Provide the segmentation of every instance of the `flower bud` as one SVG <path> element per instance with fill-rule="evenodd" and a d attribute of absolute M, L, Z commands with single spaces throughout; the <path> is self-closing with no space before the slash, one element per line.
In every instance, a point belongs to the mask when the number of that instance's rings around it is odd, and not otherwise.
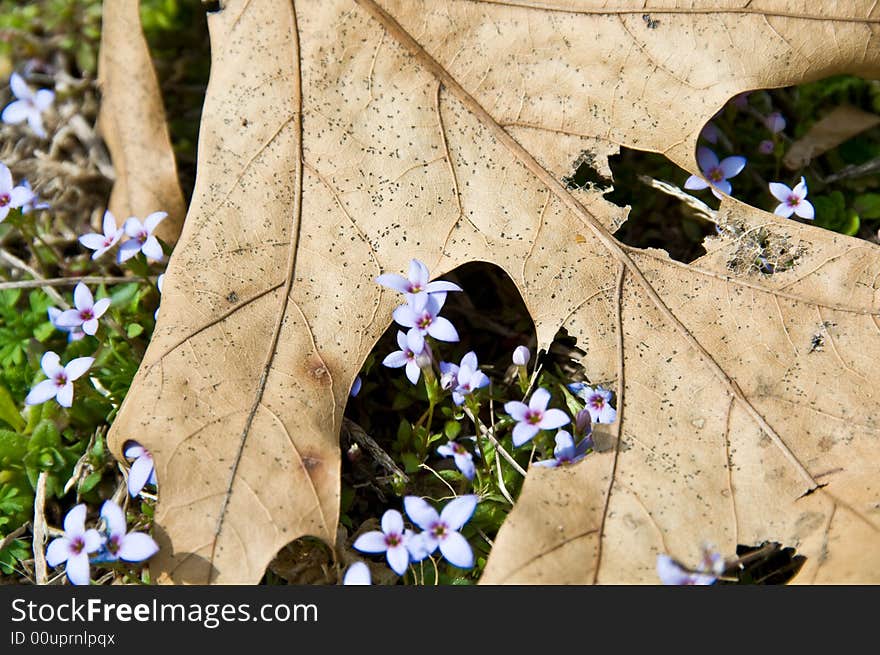
<path fill-rule="evenodd" d="M 765 118 L 765 125 L 771 133 L 776 134 L 785 129 L 786 125 L 786 121 L 780 112 L 773 112 Z"/>
<path fill-rule="evenodd" d="M 591 424 L 592 422 L 589 410 L 585 408 L 578 412 L 575 419 L 575 430 L 577 435 L 584 436 L 591 434 Z"/>
<path fill-rule="evenodd" d="M 758 151 L 762 154 L 771 154 L 774 150 L 774 143 L 770 140 L 762 140 L 758 146 Z"/>
<path fill-rule="evenodd" d="M 530 360 L 530 353 L 529 349 L 525 346 L 520 345 L 516 348 L 513 353 L 512 358 L 513 363 L 518 366 L 526 366 Z"/>

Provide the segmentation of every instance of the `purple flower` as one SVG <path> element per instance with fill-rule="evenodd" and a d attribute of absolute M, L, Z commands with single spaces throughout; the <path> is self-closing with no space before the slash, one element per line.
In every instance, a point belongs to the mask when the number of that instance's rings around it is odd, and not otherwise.
<path fill-rule="evenodd" d="M 85 334 L 94 335 L 98 329 L 99 319 L 107 310 L 111 303 L 111 298 L 104 298 L 95 302 L 92 294 L 85 284 L 81 282 L 75 286 L 74 296 L 75 309 L 66 310 L 58 316 L 57 323 L 60 327 L 69 328 L 75 328 L 80 327 Z"/>
<path fill-rule="evenodd" d="M 68 512 L 64 520 L 64 535 L 53 540 L 48 546 L 46 553 L 46 560 L 49 565 L 55 567 L 66 562 L 65 571 L 70 582 L 75 585 L 88 585 L 90 580 L 89 554 L 100 549 L 102 544 L 102 536 L 94 529 L 85 529 L 86 508 L 85 504 L 78 504 Z"/>
<path fill-rule="evenodd" d="M 439 548 L 445 559 L 455 566 L 466 569 L 473 567 L 474 559 L 471 547 L 459 531 L 472 516 L 478 501 L 477 495 L 465 495 L 450 501 L 439 513 L 422 498 L 415 496 L 405 496 L 404 505 L 407 514 L 414 523 L 424 531 L 419 535 L 429 555 Z"/>
<path fill-rule="evenodd" d="M 73 359 L 64 368 L 60 364 L 60 357 L 52 351 L 47 351 L 41 359 L 41 368 L 49 379 L 40 382 L 31 390 L 25 400 L 25 405 L 36 405 L 55 398 L 60 405 L 67 408 L 71 407 L 73 399 L 73 382 L 84 374 L 91 366 L 94 361 L 94 357 L 81 357 Z"/>
<path fill-rule="evenodd" d="M 164 255 L 161 245 L 158 240 L 153 234 L 159 223 L 168 216 L 166 212 L 154 212 L 146 217 L 142 224 L 136 217 L 131 217 L 126 220 L 123 227 L 125 234 L 131 239 L 120 246 L 117 262 L 122 263 L 135 256 L 138 252 L 142 252 L 147 258 L 159 261 L 163 259 Z"/>
<path fill-rule="evenodd" d="M 451 439 L 447 444 L 442 445 L 438 447 L 436 452 L 443 457 L 452 457 L 455 464 L 458 469 L 468 480 L 472 480 L 475 475 L 475 467 L 473 461 L 473 454 L 469 451 L 461 444 Z"/>
<path fill-rule="evenodd" d="M 758 151 L 762 154 L 768 155 L 773 153 L 775 148 L 774 142 L 770 140 L 762 140 L 758 146 Z"/>
<path fill-rule="evenodd" d="M 586 437 L 576 445 L 571 434 L 564 430 L 558 430 L 555 440 L 554 456 L 552 459 L 537 461 L 533 465 L 545 467 L 556 467 L 576 463 L 585 457 L 589 450 L 593 447 L 593 443 L 590 437 Z"/>
<path fill-rule="evenodd" d="M 3 122 L 9 124 L 17 124 L 27 121 L 34 133 L 41 138 L 47 137 L 42 120 L 42 114 L 54 101 L 55 93 L 49 90 L 41 89 L 35 92 L 30 88 L 19 74 L 13 73 L 10 79 L 10 85 L 13 93 L 17 99 L 5 107 L 0 117 Z"/>
<path fill-rule="evenodd" d="M 717 155 L 707 147 L 702 146 L 697 149 L 697 160 L 703 176 L 691 175 L 684 184 L 685 189 L 698 190 L 710 187 L 713 194 L 720 199 L 719 191 L 729 195 L 732 191 L 732 186 L 727 180 L 739 174 L 746 164 L 746 158 L 741 156 L 731 156 L 719 161 Z"/>
<path fill-rule="evenodd" d="M 613 423 L 616 419 L 617 414 L 615 409 L 609 403 L 612 397 L 612 392 L 598 385 L 595 389 L 582 383 L 573 383 L 568 385 L 568 389 L 582 399 L 586 404 L 585 408 L 589 411 L 593 423 Z"/>
<path fill-rule="evenodd" d="M 441 385 L 452 389 L 452 396 L 455 404 L 461 406 L 464 402 L 464 397 L 476 390 L 489 384 L 489 378 L 479 369 L 476 355 L 472 350 L 463 357 L 459 366 L 453 364 L 441 363 Z"/>
<path fill-rule="evenodd" d="M 127 458 L 135 460 L 130 467 L 128 478 L 128 489 L 131 496 L 136 497 L 147 483 L 156 485 L 157 483 L 153 458 L 150 452 L 139 444 L 134 441 L 125 449 L 124 453 Z"/>
<path fill-rule="evenodd" d="M 407 529 L 404 534 L 404 540 L 412 562 L 420 562 L 430 555 L 432 551 L 430 551 L 424 538 L 424 533 L 415 533 L 413 530 Z"/>
<path fill-rule="evenodd" d="M 716 581 L 718 576 L 722 575 L 727 567 L 723 557 L 718 553 L 713 551 L 712 547 L 707 544 L 703 546 L 703 560 L 697 570 L 693 571 L 687 569 L 666 554 L 658 554 L 656 566 L 657 573 L 662 583 L 666 585 L 711 585 Z"/>
<path fill-rule="evenodd" d="M 450 321 L 438 315 L 445 300 L 445 293 L 428 295 L 424 305 L 420 307 L 412 300 L 394 310 L 393 317 L 398 324 L 404 327 L 416 329 L 422 337 L 429 335 L 440 341 L 453 342 L 459 341 L 459 336 L 455 328 Z"/>
<path fill-rule="evenodd" d="M 518 447 L 531 440 L 541 430 L 549 430 L 559 428 L 571 422 L 570 418 L 560 409 L 546 409 L 552 395 L 544 388 L 538 388 L 534 392 L 528 405 L 518 401 L 507 402 L 504 407 L 506 413 L 517 421 L 512 433 L 513 445 Z"/>
<path fill-rule="evenodd" d="M 385 367 L 394 368 L 405 367 L 406 376 L 413 385 L 417 384 L 421 371 L 421 365 L 426 363 L 427 357 L 423 356 L 426 344 L 422 335 L 415 329 L 411 329 L 406 333 L 398 329 L 397 340 L 400 350 L 391 353 L 385 357 L 382 363 Z"/>
<path fill-rule="evenodd" d="M 124 232 L 123 228 L 117 228 L 116 219 L 109 210 L 104 213 L 102 229 L 104 234 L 90 233 L 79 237 L 79 242 L 85 247 L 94 251 L 91 258 L 95 260 L 113 247 L 120 239 Z"/>
<path fill-rule="evenodd" d="M 363 552 L 372 553 L 379 553 L 384 552 L 389 565 L 398 575 L 404 575 L 409 564 L 410 554 L 405 542 L 404 526 L 402 515 L 396 510 L 390 509 L 384 513 L 381 522 L 381 531 L 371 531 L 363 534 L 357 538 L 353 544 L 354 548 Z"/>
<path fill-rule="evenodd" d="M 108 499 L 102 506 L 101 515 L 106 525 L 106 539 L 103 545 L 102 553 L 98 557 L 98 561 L 109 561 L 122 560 L 132 562 L 141 562 L 153 556 L 159 549 L 158 545 L 149 535 L 139 532 L 127 532 L 126 520 L 123 510 L 116 504 Z"/>
<path fill-rule="evenodd" d="M 0 162 L 0 222 L 6 219 L 11 209 L 20 208 L 30 200 L 32 193 L 27 187 L 21 186 L 14 186 L 13 177 L 11 172 L 8 167 Z"/>
<path fill-rule="evenodd" d="M 370 585 L 372 584 L 370 571 L 368 566 L 363 562 L 355 562 L 347 569 L 343 579 L 343 585 Z"/>
<path fill-rule="evenodd" d="M 812 204 L 806 200 L 807 192 L 807 186 L 803 175 L 798 183 L 792 190 L 785 184 L 773 182 L 769 183 L 769 187 L 771 194 L 781 203 L 774 209 L 774 214 L 786 218 L 790 217 L 793 213 L 802 218 L 810 220 L 814 219 L 814 208 Z"/>
<path fill-rule="evenodd" d="M 513 364 L 520 366 L 525 366 L 529 363 L 530 359 L 530 351 L 526 346 L 520 345 L 514 351 L 512 357 Z"/>
<path fill-rule="evenodd" d="M 780 112 L 771 112 L 765 119 L 765 126 L 772 134 L 777 134 L 785 129 L 786 125 L 786 121 Z"/>
<path fill-rule="evenodd" d="M 439 281 L 429 282 L 429 271 L 425 264 L 416 259 L 412 259 L 409 266 L 408 279 L 399 274 L 391 273 L 379 275 L 375 280 L 378 284 L 397 291 L 406 295 L 408 301 L 413 301 L 414 306 L 419 307 L 424 306 L 429 294 L 444 294 L 450 291 L 463 291 L 458 285 L 445 281 Z"/>
<path fill-rule="evenodd" d="M 19 192 L 21 195 L 21 211 L 24 216 L 34 210 L 42 210 L 49 209 L 50 205 L 45 202 L 41 202 L 37 194 L 33 190 L 30 184 L 27 180 L 22 180 L 20 188 L 25 189 L 28 193 L 27 198 L 23 192 Z"/>
<path fill-rule="evenodd" d="M 62 314 L 62 310 L 54 307 L 49 307 L 47 311 L 49 320 L 56 329 L 68 333 L 68 342 L 77 341 L 85 337 L 85 334 L 80 326 L 68 327 L 59 325 L 57 321 L 58 317 Z"/>

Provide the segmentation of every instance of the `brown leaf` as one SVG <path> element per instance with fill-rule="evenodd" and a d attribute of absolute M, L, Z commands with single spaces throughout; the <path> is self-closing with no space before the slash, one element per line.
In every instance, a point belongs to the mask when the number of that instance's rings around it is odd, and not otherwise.
<path fill-rule="evenodd" d="M 870 113 L 849 105 L 843 105 L 837 107 L 827 115 L 810 127 L 807 133 L 790 145 L 783 159 L 783 163 L 791 170 L 800 169 L 809 164 L 812 160 L 853 137 L 875 126 L 880 124 L 880 116 Z"/>
<path fill-rule="evenodd" d="M 659 551 L 693 562 L 704 538 L 730 554 L 738 543 L 781 542 L 808 557 L 799 579 L 842 582 L 878 580 L 880 560 L 876 474 L 880 431 L 876 413 L 880 260 L 876 246 L 776 217 L 725 198 L 718 214 L 723 233 L 692 266 L 620 244 L 608 231 L 622 215 L 597 192 L 567 190 L 560 181 L 584 152 L 600 163 L 621 144 L 661 152 L 693 172 L 696 134 L 727 98 L 749 88 L 781 86 L 842 71 L 877 72 L 876 16 L 869 2 L 818 7 L 774 0 L 739 5 L 698 3 L 695 8 L 615 9 L 596 1 L 374 0 L 279 3 L 268 0 L 232 0 L 210 18 L 214 63 L 202 122 L 198 184 L 184 233 L 169 266 L 159 324 L 138 376 L 112 428 L 112 445 L 136 438 L 154 451 L 160 488 L 157 522 L 165 536 L 155 565 L 164 581 L 257 582 L 280 547 L 303 534 L 334 540 L 339 508 L 339 428 L 349 386 L 378 336 L 387 328 L 396 297 L 372 281 L 379 272 L 404 270 L 411 256 L 421 258 L 436 275 L 477 258 L 497 263 L 514 279 L 536 324 L 539 346 L 546 349 L 561 325 L 577 338 L 592 379 L 617 381 L 620 417 L 608 448 L 572 468 L 531 471 L 515 508 L 499 534 L 485 573 L 484 582 L 655 582 L 654 561 Z M 765 252 L 780 261 L 780 273 L 767 277 L 753 265 Z M 810 349 L 818 331 L 826 348 Z"/>
<path fill-rule="evenodd" d="M 177 169 L 166 121 L 163 102 L 147 44 L 142 31 L 139 12 L 139 0 L 104 1 L 102 36 L 99 60 L 99 85 L 103 92 L 99 121 L 100 130 L 109 150 L 117 174 L 108 208 L 120 222 L 130 216 L 144 217 L 156 211 L 166 211 L 169 215 L 157 228 L 156 235 L 169 244 L 176 243 L 187 210 L 178 180 Z"/>

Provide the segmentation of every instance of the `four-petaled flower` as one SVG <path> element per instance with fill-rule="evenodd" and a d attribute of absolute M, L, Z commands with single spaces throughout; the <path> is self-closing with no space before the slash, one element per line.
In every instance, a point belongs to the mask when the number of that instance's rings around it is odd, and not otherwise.
<path fill-rule="evenodd" d="M 518 447 L 531 440 L 541 430 L 550 430 L 559 428 L 571 422 L 566 413 L 558 409 L 546 409 L 552 395 L 545 388 L 538 388 L 533 394 L 528 405 L 518 401 L 507 402 L 504 407 L 506 413 L 517 421 L 512 433 L 513 444 Z"/>
<path fill-rule="evenodd" d="M 448 503 L 439 513 L 422 498 L 415 496 L 405 496 L 404 505 L 407 514 L 414 523 L 424 531 L 419 535 L 429 555 L 439 548 L 445 559 L 455 566 L 466 569 L 472 568 L 474 564 L 473 552 L 465 537 L 458 532 L 472 516 L 478 500 L 478 496 L 470 494 L 456 498 Z"/>
<path fill-rule="evenodd" d="M 584 438 L 576 445 L 571 434 L 564 430 L 559 430 L 555 438 L 554 458 L 534 462 L 534 466 L 555 467 L 576 463 L 585 457 L 588 452 L 593 446 L 593 442 L 589 436 Z"/>
<path fill-rule="evenodd" d="M 158 545 L 149 535 L 139 532 L 127 532 L 125 515 L 122 509 L 112 501 L 104 501 L 101 511 L 101 517 L 105 520 L 106 530 L 106 539 L 100 554 L 97 559 L 101 561 L 109 561 L 122 560 L 132 562 L 144 561 L 159 551 Z"/>
<path fill-rule="evenodd" d="M 468 480 L 473 480 L 475 473 L 475 466 L 473 462 L 473 454 L 469 451 L 461 444 L 451 439 L 447 444 L 442 445 L 438 447 L 436 452 L 443 457 L 452 457 L 455 465 L 458 469 Z"/>
<path fill-rule="evenodd" d="M 70 408 L 73 400 L 73 382 L 84 374 L 91 366 L 94 361 L 94 357 L 81 357 L 73 359 L 65 366 L 60 366 L 60 358 L 55 352 L 47 351 L 41 359 L 41 368 L 49 379 L 40 382 L 31 390 L 25 400 L 25 405 L 34 405 L 43 403 L 53 398 L 63 407 Z"/>
<path fill-rule="evenodd" d="M 8 167 L 0 162 L 0 222 L 6 219 L 11 209 L 21 208 L 31 197 L 31 192 L 27 187 L 14 185 L 12 174 Z"/>
<path fill-rule="evenodd" d="M 790 217 L 793 213 L 804 219 L 812 220 L 814 217 L 814 208 L 812 204 L 806 200 L 807 192 L 807 186 L 804 177 L 802 176 L 799 183 L 792 189 L 785 184 L 774 182 L 769 183 L 769 187 L 771 194 L 781 203 L 774 209 L 774 214 L 786 218 Z"/>
<path fill-rule="evenodd" d="M 343 585 L 370 585 L 372 584 L 370 571 L 368 566 L 363 562 L 355 562 L 349 566 L 343 578 Z"/>
<path fill-rule="evenodd" d="M 75 585 L 88 585 L 90 580 L 89 554 L 100 549 L 103 541 L 101 535 L 94 529 L 85 529 L 86 508 L 85 504 L 78 504 L 69 511 L 64 520 L 64 535 L 53 540 L 48 546 L 46 553 L 46 562 L 51 566 L 56 567 L 66 562 L 65 571 L 70 582 Z"/>
<path fill-rule="evenodd" d="M 478 367 L 477 355 L 471 350 L 462 359 L 460 365 L 441 363 L 442 385 L 452 389 L 452 397 L 456 405 L 462 405 L 466 396 L 478 389 L 487 386 L 490 380 Z"/>
<path fill-rule="evenodd" d="M 166 212 L 154 212 L 146 217 L 143 223 L 135 217 L 131 217 L 126 220 L 123 227 L 125 234 L 131 238 L 120 246 L 117 262 L 122 263 L 135 256 L 138 252 L 142 252 L 147 258 L 159 261 L 163 259 L 164 255 L 161 245 L 158 240 L 153 234 L 159 223 L 168 216 Z"/>
<path fill-rule="evenodd" d="M 385 553 L 389 566 L 399 575 L 403 575 L 408 567 L 410 558 L 410 552 L 407 547 L 403 519 L 401 514 L 397 510 L 389 509 L 383 515 L 381 522 L 381 531 L 371 531 L 363 534 L 357 538 L 353 544 L 354 548 L 363 552 L 372 553 Z"/>
<path fill-rule="evenodd" d="M 79 242 L 85 247 L 94 251 L 91 258 L 95 260 L 113 247 L 120 239 L 125 231 L 121 228 L 117 227 L 116 219 L 109 210 L 104 213 L 102 226 L 103 234 L 91 233 L 79 237 Z"/>
<path fill-rule="evenodd" d="M 406 295 L 408 301 L 412 301 L 415 307 L 422 307 L 425 303 L 429 294 L 444 294 L 450 291 L 463 291 L 457 284 L 440 280 L 429 283 L 429 271 L 425 264 L 416 259 L 411 259 L 407 278 L 395 273 L 387 273 L 378 276 L 375 280 L 378 284 L 397 291 Z"/>
<path fill-rule="evenodd" d="M 0 117 L 3 122 L 9 124 L 17 124 L 27 121 L 34 133 L 41 138 L 47 138 L 42 119 L 42 112 L 49 108 L 54 100 L 55 93 L 46 89 L 41 89 L 35 92 L 30 88 L 19 74 L 13 73 L 10 80 L 10 85 L 13 93 L 17 99 L 5 107 Z"/>
<path fill-rule="evenodd" d="M 125 450 L 124 453 L 127 458 L 135 460 L 132 464 L 129 470 L 128 481 L 128 489 L 131 496 L 134 497 L 138 495 L 147 482 L 156 486 L 157 482 L 152 454 L 145 448 L 136 442 L 132 442 Z"/>
<path fill-rule="evenodd" d="M 459 341 L 459 336 L 455 328 L 450 321 L 438 315 L 445 300 L 445 293 L 429 294 L 425 303 L 421 307 L 412 300 L 394 310 L 393 315 L 394 320 L 400 325 L 409 328 L 415 328 L 422 337 L 429 335 L 440 341 L 453 342 Z"/>
<path fill-rule="evenodd" d="M 405 366 L 405 374 L 412 384 L 417 384 L 421 372 L 420 363 L 420 357 L 425 349 L 424 337 L 417 330 L 411 329 L 406 333 L 398 329 L 397 340 L 400 350 L 392 352 L 384 358 L 382 365 L 391 368 L 399 368 Z"/>
<path fill-rule="evenodd" d="M 68 341 L 70 342 L 79 340 L 85 337 L 85 334 L 80 326 L 68 327 L 59 325 L 57 321 L 60 316 L 63 312 L 59 309 L 54 307 L 49 307 L 47 311 L 49 320 L 55 328 L 68 333 Z"/>
<path fill-rule="evenodd" d="M 111 298 L 104 298 L 95 302 L 92 294 L 85 284 L 81 282 L 76 285 L 74 292 L 75 309 L 66 310 L 57 317 L 57 325 L 64 328 L 81 328 L 85 334 L 94 335 L 98 327 L 100 318 L 107 310 L 111 303 Z"/>
<path fill-rule="evenodd" d="M 593 423 L 613 423 L 616 419 L 617 414 L 616 409 L 609 404 L 612 397 L 612 392 L 600 386 L 593 388 L 582 383 L 574 383 L 567 385 L 569 390 L 583 400 L 586 404 L 585 408 L 589 411 Z"/>
<path fill-rule="evenodd" d="M 719 191 L 729 195 L 732 191 L 732 186 L 727 180 L 739 174 L 746 164 L 746 158 L 741 156 L 731 156 L 720 161 L 715 153 L 705 146 L 700 146 L 697 152 L 697 161 L 703 176 L 691 175 L 684 184 L 685 189 L 698 190 L 710 187 L 713 194 L 720 199 Z"/>

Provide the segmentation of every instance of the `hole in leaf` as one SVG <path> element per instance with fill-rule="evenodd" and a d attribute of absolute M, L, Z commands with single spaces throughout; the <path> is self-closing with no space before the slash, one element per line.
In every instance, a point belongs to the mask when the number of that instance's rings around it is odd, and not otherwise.
<path fill-rule="evenodd" d="M 779 585 L 789 583 L 798 573 L 806 561 L 806 557 L 797 554 L 794 547 L 784 547 L 776 542 L 766 542 L 756 546 L 738 545 L 736 552 L 738 559 L 738 564 L 729 568 L 725 573 L 724 578 L 736 578 L 735 582 L 731 580 L 719 580 L 718 584 L 765 585 Z"/>
<path fill-rule="evenodd" d="M 332 550 L 321 540 L 313 537 L 301 537 L 289 543 L 280 549 L 268 566 L 261 584 L 277 585 L 290 584 L 336 584 L 337 576 Z"/>

